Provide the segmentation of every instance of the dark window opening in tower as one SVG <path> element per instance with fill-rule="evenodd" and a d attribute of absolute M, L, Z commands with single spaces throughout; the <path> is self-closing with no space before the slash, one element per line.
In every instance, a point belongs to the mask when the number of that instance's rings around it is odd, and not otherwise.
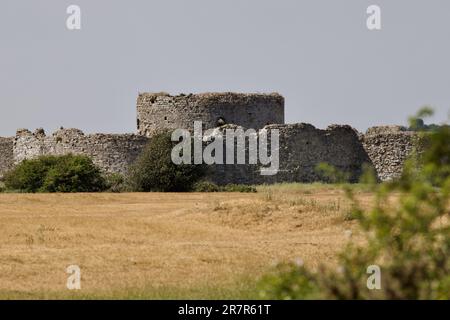
<path fill-rule="evenodd" d="M 165 115 L 164 120 L 167 120 L 167 116 L 166 117 Z"/>
<path fill-rule="evenodd" d="M 138 117 L 137 122 L 137 127 L 139 130 L 140 125 L 140 121 Z"/>
<path fill-rule="evenodd" d="M 216 126 L 222 126 L 226 124 L 226 122 L 224 118 L 223 117 L 219 117 L 216 122 Z"/>

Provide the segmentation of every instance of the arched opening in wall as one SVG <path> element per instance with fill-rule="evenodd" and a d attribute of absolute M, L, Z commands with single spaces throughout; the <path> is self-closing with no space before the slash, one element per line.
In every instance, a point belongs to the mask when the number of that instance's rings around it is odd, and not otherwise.
<path fill-rule="evenodd" d="M 168 118 L 167 117 L 166 115 L 164 118 L 164 119 L 166 122 Z"/>
<path fill-rule="evenodd" d="M 140 121 L 138 117 L 137 119 L 137 127 L 139 130 L 140 126 Z"/>
<path fill-rule="evenodd" d="M 219 127 L 225 125 L 226 123 L 225 119 L 223 117 L 219 117 L 216 121 L 216 126 Z"/>

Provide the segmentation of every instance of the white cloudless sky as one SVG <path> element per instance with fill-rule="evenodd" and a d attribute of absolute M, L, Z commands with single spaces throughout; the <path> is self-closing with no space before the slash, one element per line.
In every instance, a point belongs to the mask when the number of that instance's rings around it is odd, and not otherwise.
<path fill-rule="evenodd" d="M 260 92 L 279 92 L 286 98 L 286 123 L 306 122 L 322 128 L 334 123 L 351 125 L 360 130 L 379 124 L 402 124 L 423 105 L 431 105 L 437 111 L 432 121 L 438 123 L 446 120 L 450 109 L 450 0 L 239 0 L 39 0 L 1 0 L 0 9 L 0 136 L 13 136 L 17 128 L 44 128 L 50 133 L 61 126 L 79 128 L 87 132 L 134 132 L 136 128 L 136 99 L 138 92 L 195 93 L 217 91 Z M 66 27 L 66 8 L 72 4 L 80 5 L 82 12 L 82 30 L 69 32 Z M 366 8 L 374 3 L 381 7 L 382 31 L 369 31 L 366 26 Z"/>

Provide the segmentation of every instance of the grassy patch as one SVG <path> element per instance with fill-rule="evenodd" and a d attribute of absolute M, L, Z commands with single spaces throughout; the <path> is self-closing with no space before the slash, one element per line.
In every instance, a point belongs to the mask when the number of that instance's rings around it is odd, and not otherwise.
<path fill-rule="evenodd" d="M 258 294 L 256 282 L 252 282 L 246 280 L 226 287 L 222 286 L 221 287 L 212 285 L 208 286 L 188 287 L 160 286 L 158 287 L 149 285 L 140 288 L 128 287 L 109 290 L 85 291 L 83 289 L 79 290 L 49 291 L 32 291 L 28 292 L 20 291 L 0 291 L 0 300 L 60 300 L 158 300 L 229 300 L 233 299 L 242 300 L 251 300 L 258 299 Z"/>

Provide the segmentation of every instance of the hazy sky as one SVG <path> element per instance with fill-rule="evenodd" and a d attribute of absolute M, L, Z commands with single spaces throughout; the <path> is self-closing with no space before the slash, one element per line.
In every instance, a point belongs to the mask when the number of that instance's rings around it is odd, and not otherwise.
<path fill-rule="evenodd" d="M 70 0 L 2 0 L 0 6 L 0 136 L 14 135 L 17 128 L 45 128 L 49 133 L 60 126 L 80 128 L 86 132 L 135 132 L 135 103 L 138 92 L 165 91 L 170 93 L 218 91 L 261 92 L 279 92 L 286 98 L 286 122 L 307 122 L 322 128 L 332 123 L 349 124 L 361 130 L 373 125 L 405 123 L 405 119 L 423 105 L 432 105 L 437 111 L 434 122 L 446 121 L 450 103 L 450 0 L 234 0 Z M 66 27 L 66 8 L 71 4 L 80 5 L 82 12 L 82 30 L 69 32 Z M 382 31 L 369 31 L 366 26 L 366 9 L 373 3 L 382 8 Z"/>

